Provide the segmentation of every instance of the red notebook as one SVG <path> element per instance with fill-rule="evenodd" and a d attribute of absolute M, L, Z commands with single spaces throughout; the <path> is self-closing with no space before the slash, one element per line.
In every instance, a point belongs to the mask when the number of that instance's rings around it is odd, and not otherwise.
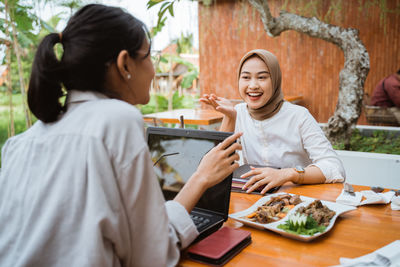
<path fill-rule="evenodd" d="M 193 245 L 188 249 L 188 256 L 192 259 L 200 262 L 219 266 L 224 264 L 231 259 L 243 249 L 251 243 L 251 233 L 247 231 L 228 227 L 224 227 L 210 235 L 204 239 Z"/>

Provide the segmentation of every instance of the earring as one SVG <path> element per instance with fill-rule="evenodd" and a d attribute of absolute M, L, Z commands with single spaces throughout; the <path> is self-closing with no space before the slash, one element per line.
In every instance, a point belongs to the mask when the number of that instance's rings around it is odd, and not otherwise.
<path fill-rule="evenodd" d="M 127 77 L 128 80 L 131 79 L 131 73 L 130 75 L 128 72 Z"/>

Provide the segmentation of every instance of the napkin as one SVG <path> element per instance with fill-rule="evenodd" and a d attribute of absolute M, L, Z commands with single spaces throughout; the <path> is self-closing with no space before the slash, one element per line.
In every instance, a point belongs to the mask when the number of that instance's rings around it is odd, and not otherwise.
<path fill-rule="evenodd" d="M 365 190 L 360 192 L 362 193 L 362 194 L 365 198 L 365 200 L 361 201 L 360 205 L 371 204 L 385 204 L 390 203 L 391 200 L 395 193 L 396 192 L 390 191 L 383 193 L 377 193 L 371 190 Z"/>
<path fill-rule="evenodd" d="M 400 266 L 400 240 L 397 240 L 369 254 L 356 258 L 352 259 L 348 258 L 340 258 L 340 266 L 352 267 L 357 266 Z"/>
<path fill-rule="evenodd" d="M 336 202 L 342 204 L 346 205 L 357 206 L 360 204 L 362 197 L 362 193 L 360 192 L 354 192 L 354 195 L 352 195 L 347 192 L 343 189 L 341 193 L 336 200 Z"/>
<path fill-rule="evenodd" d="M 392 200 L 391 205 L 392 210 L 400 210 L 400 196 L 393 196 Z"/>
<path fill-rule="evenodd" d="M 359 192 L 354 192 L 354 195 L 350 195 L 350 194 L 344 191 L 344 188 L 341 193 L 336 200 L 337 203 L 348 205 L 355 206 L 370 204 L 385 204 L 390 203 L 392 199 L 396 192 L 390 191 L 383 193 L 377 193 L 371 190 L 366 190 Z M 362 200 L 362 198 L 363 197 L 366 199 Z M 399 203 L 400 205 L 400 199 L 399 201 L 398 205 Z M 400 209 L 400 206 L 397 207 Z"/>

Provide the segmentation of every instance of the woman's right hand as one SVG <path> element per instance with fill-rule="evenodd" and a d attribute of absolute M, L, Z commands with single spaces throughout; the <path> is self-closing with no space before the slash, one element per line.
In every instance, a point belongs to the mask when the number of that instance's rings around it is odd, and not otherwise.
<path fill-rule="evenodd" d="M 183 205 L 188 212 L 190 212 L 207 189 L 219 183 L 240 166 L 235 161 L 239 160 L 239 155 L 234 151 L 243 149 L 238 142 L 235 142 L 243 133 L 235 133 L 209 151 L 202 159 L 196 171 L 174 199 L 176 201 Z"/>
<path fill-rule="evenodd" d="M 205 187 L 208 188 L 220 182 L 236 169 L 239 167 L 238 163 L 234 162 L 239 160 L 239 156 L 236 152 L 236 150 L 241 150 L 242 148 L 238 142 L 234 142 L 243 134 L 241 133 L 235 133 L 227 138 L 222 142 L 209 151 L 202 159 L 194 175 L 198 175 L 202 179 L 205 184 Z"/>
<path fill-rule="evenodd" d="M 216 110 L 222 113 L 226 116 L 230 118 L 236 118 L 236 111 L 232 102 L 225 98 L 220 97 L 214 94 L 204 94 L 202 98 L 198 99 L 200 101 L 211 106 Z"/>

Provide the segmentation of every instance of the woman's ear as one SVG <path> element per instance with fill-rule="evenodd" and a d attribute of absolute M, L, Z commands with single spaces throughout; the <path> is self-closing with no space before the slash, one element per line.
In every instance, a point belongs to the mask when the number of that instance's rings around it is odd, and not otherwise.
<path fill-rule="evenodd" d="M 117 58 L 117 69 L 119 73 L 124 80 L 128 80 L 131 79 L 132 73 L 131 67 L 129 64 L 130 57 L 128 52 L 126 51 L 128 50 L 121 50 Z"/>

